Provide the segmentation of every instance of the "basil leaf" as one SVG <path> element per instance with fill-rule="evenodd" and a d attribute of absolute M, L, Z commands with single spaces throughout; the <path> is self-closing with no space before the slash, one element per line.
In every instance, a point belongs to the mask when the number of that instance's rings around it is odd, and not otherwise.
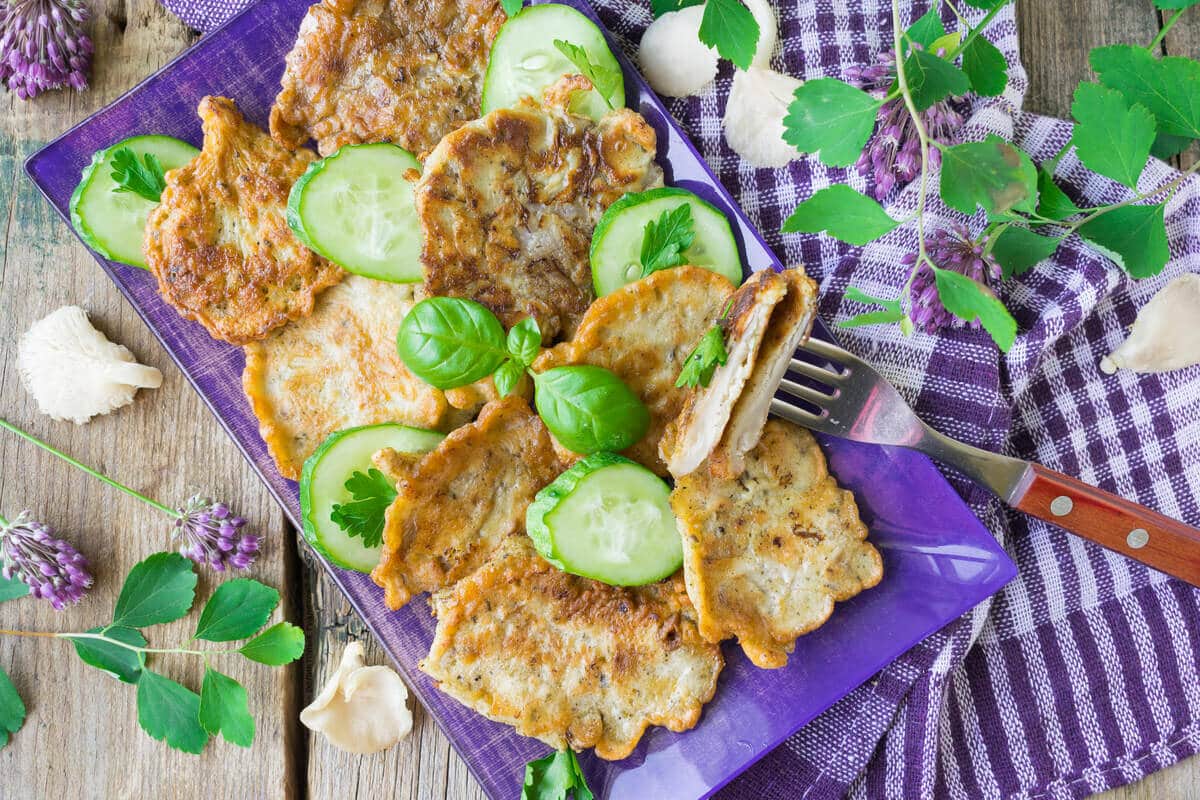
<path fill-rule="evenodd" d="M 506 342 L 508 354 L 525 366 L 531 365 L 540 352 L 542 338 L 537 321 L 532 317 L 527 317 L 519 322 L 509 331 Z"/>
<path fill-rule="evenodd" d="M 491 311 L 475 301 L 448 297 L 432 297 L 419 303 L 403 318 L 397 338 L 397 347 L 400 358 L 414 375 L 439 389 L 452 389 L 475 382 L 494 372 L 508 356 L 505 346 L 505 333 L 499 321 Z"/>
<path fill-rule="evenodd" d="M 521 11 L 523 0 L 501 0 L 502 7 L 507 17 L 511 18 Z"/>
<path fill-rule="evenodd" d="M 509 359 L 493 374 L 493 380 L 497 393 L 501 399 L 506 397 L 513 392 L 525 373 L 526 367 L 514 359 Z"/>
<path fill-rule="evenodd" d="M 541 373 L 534 373 L 535 403 L 539 414 L 549 430 L 561 444 L 576 453 L 587 454 L 602 451 L 620 451 L 639 441 L 648 431 L 650 420 L 649 411 L 637 396 L 611 371 L 594 365 L 576 365 L 554 368 Z"/>

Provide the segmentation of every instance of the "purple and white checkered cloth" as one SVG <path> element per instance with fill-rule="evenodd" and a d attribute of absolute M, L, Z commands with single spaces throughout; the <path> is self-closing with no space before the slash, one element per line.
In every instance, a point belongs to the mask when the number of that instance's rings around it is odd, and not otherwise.
<path fill-rule="evenodd" d="M 1077 798 L 1130 782 L 1200 751 L 1200 591 L 1008 509 L 960 476 L 949 473 L 954 484 L 1018 563 L 1021 575 L 1006 590 L 918 646 L 810 724 L 722 792 L 724 798 L 795 800 L 802 798 Z M 968 330 L 902 338 L 894 328 L 863 328 L 840 332 L 843 344 L 869 360 L 903 392 L 924 419 L 948 435 L 981 447 L 1040 462 L 1197 526 L 1200 520 L 1200 367 L 1163 375 L 1101 374 L 1097 362 L 1121 342 L 1137 311 L 1169 278 L 1200 270 L 1200 181 L 1191 180 L 1169 202 L 1166 217 L 1173 258 L 1161 277 L 1135 282 L 1073 237 L 1055 256 L 1001 290 L 1021 329 L 1014 348 L 1000 355 L 985 332 Z M 705 94 L 668 104 L 703 154 L 787 264 L 802 265 L 822 283 L 822 315 L 831 322 L 865 310 L 843 297 L 850 283 L 874 295 L 894 295 L 905 277 L 900 258 L 916 246 L 910 230 L 900 230 L 862 249 L 814 235 L 780 235 L 779 226 L 799 201 L 835 181 L 865 188 L 859 176 L 804 158 L 781 170 L 752 169 L 721 138 L 721 117 L 733 74 L 727 64 Z M 846 66 L 869 64 L 891 41 L 891 12 L 887 0 L 800 0 L 777 6 L 781 35 L 773 66 L 798 78 L 843 77 Z M 973 141 L 993 132 L 1014 140 L 1040 162 L 1052 156 L 1070 138 L 1070 124 L 1020 111 L 1027 80 L 1019 62 L 1015 20 L 1010 7 L 987 30 L 1014 67 L 1004 97 L 977 102 L 959 138 Z M 650 15 L 644 1 L 598 0 L 599 13 L 632 55 Z M 251 0 L 163 0 L 168 7 L 197 29 L 210 30 Z M 1121 198 L 1121 187 L 1089 173 L 1068 154 L 1057 175 L 1090 205 Z M 1176 173 L 1155 160 L 1140 179 L 1142 189 L 1165 183 Z M 892 216 L 902 216 L 916 205 L 911 185 L 890 201 Z M 931 215 L 940 224 L 967 220 L 934 201 Z M 910 21 L 928 7 L 923 0 L 903 14 Z"/>

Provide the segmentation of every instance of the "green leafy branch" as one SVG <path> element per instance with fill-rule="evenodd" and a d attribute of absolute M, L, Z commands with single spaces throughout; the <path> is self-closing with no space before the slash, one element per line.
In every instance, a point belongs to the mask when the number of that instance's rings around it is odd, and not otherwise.
<path fill-rule="evenodd" d="M 987 286 L 933 262 L 927 249 L 926 207 L 930 189 L 931 150 L 936 147 L 941 163 L 938 192 L 945 205 L 970 216 L 983 209 L 988 221 L 978 240 L 986 242 L 985 254 L 997 260 L 1005 279 L 1020 275 L 1052 254 L 1073 233 L 1136 278 L 1158 275 L 1170 258 L 1164 222 L 1165 205 L 1198 165 L 1164 185 L 1140 191 L 1137 184 L 1150 156 L 1165 158 L 1180 153 L 1200 137 L 1200 62 L 1176 56 L 1157 58 L 1155 50 L 1182 13 L 1199 0 L 1155 0 L 1158 8 L 1175 10 L 1149 46 L 1117 45 L 1093 49 L 1090 62 L 1099 82 L 1084 82 L 1076 89 L 1072 111 L 1075 126 L 1070 140 L 1054 158 L 1038 167 L 1022 149 L 994 135 L 981 142 L 950 144 L 931 139 L 921 114 L 932 106 L 968 92 L 990 97 L 1002 93 L 1007 83 L 1007 61 L 981 33 L 1010 0 L 966 0 L 970 6 L 987 12 L 977 25 L 969 26 L 959 8 L 949 5 L 960 23 L 957 32 L 946 32 L 937 4 L 905 30 L 901 25 L 899 1 L 893 0 L 895 82 L 881 99 L 838 79 L 820 78 L 798 87 L 785 120 L 785 141 L 831 166 L 846 167 L 856 161 L 876 129 L 876 118 L 885 103 L 902 101 L 920 141 L 916 210 L 904 220 L 893 219 L 877 201 L 841 184 L 823 189 L 799 205 L 783 226 L 783 232 L 823 232 L 852 245 L 864 245 L 909 222 L 914 224 L 917 241 L 916 260 L 897 298 L 873 298 L 855 289 L 851 299 L 882 306 L 841 323 L 846 326 L 899 322 L 905 335 L 913 329 L 911 288 L 918 271 L 926 267 L 934 275 L 939 298 L 949 312 L 966 321 L 979 321 L 1003 351 L 1015 342 L 1016 322 Z M 1079 208 L 1055 181 L 1055 168 L 1071 149 L 1086 168 L 1129 189 L 1128 197 L 1103 207 Z"/>
<path fill-rule="evenodd" d="M 270 666 L 281 666 L 300 658 L 306 642 L 302 630 L 284 621 L 263 629 L 280 600 L 277 590 L 251 579 L 235 579 L 221 584 L 205 604 L 191 641 L 244 642 L 228 649 L 198 649 L 194 647 L 151 647 L 141 629 L 175 621 L 187 615 L 194 605 L 197 578 L 193 562 L 176 553 L 154 553 L 131 569 L 119 594 L 110 623 L 84 632 L 43 632 L 0 629 L 0 634 L 70 640 L 79 659 L 123 682 L 137 686 L 136 698 L 139 724 L 146 733 L 176 749 L 198 755 L 211 736 L 220 735 L 233 744 L 248 748 L 254 739 L 255 723 L 249 711 L 246 689 L 234 679 L 211 667 L 210 659 L 233 654 Z M 201 657 L 206 670 L 199 694 L 149 668 L 148 657 L 161 654 L 178 654 Z M 0 671 L 0 746 L 7 742 L 7 734 L 18 730 L 25 717 L 25 707 L 7 675 Z M 3 600 L 18 595 L 4 591 Z"/>

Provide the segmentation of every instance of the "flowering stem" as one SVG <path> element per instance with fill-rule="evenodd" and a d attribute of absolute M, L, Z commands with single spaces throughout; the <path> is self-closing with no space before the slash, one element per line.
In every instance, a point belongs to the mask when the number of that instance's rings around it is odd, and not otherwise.
<path fill-rule="evenodd" d="M 966 37 L 949 53 L 945 57 L 946 62 L 953 62 L 955 58 L 961 54 L 965 49 L 999 13 L 1002 9 L 1008 5 L 1011 0 L 1004 2 L 999 4 L 990 10 L 988 12 L 977 25 L 970 29 Z M 898 21 L 898 13 L 894 13 L 894 19 Z"/>
<path fill-rule="evenodd" d="M 1187 9 L 1185 8 L 1180 8 L 1169 18 L 1152 41 L 1149 44 L 1146 49 L 1152 51 L 1160 44 L 1167 34 L 1175 25 Z"/>
<path fill-rule="evenodd" d="M 928 173 L 929 139 L 925 126 L 912 98 L 903 64 L 902 45 L 903 30 L 901 26 L 899 6 L 899 0 L 893 0 L 892 5 L 893 27 L 893 38 L 896 66 L 897 86 L 919 137 L 921 152 L 920 175 L 917 206 L 915 213 L 918 247 L 918 257 L 909 275 L 901 296 L 906 303 L 912 283 L 919 268 L 923 261 L 928 261 L 925 245 L 924 216 L 926 204 Z"/>
<path fill-rule="evenodd" d="M 200 656 L 206 658 L 212 655 L 223 655 L 238 652 L 234 650 L 218 650 L 210 651 L 181 648 L 162 648 L 140 647 L 101 634 L 83 633 L 65 633 L 0 629 L 0 635 L 8 635 L 12 636 L 67 639 L 81 639 L 100 640 L 136 652 L 154 654 L 179 654 Z"/>
<path fill-rule="evenodd" d="M 179 512 L 128 487 L 116 481 L 62 452 L 46 442 L 13 425 L 0 417 L 0 428 L 4 428 L 90 475 L 115 488 L 150 505 L 174 518 L 181 517 Z"/>

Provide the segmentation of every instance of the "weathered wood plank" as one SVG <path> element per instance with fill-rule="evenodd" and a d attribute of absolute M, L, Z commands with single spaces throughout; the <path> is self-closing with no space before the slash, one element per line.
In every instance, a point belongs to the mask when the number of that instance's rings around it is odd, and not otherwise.
<path fill-rule="evenodd" d="M 91 92 L 52 94 L 24 104 L 8 93 L 0 94 L 0 349 L 0 414 L 57 444 L 83 460 L 172 505 L 199 489 L 227 499 L 264 534 L 264 550 L 253 574 L 284 591 L 289 609 L 298 594 L 291 537 L 280 512 L 226 435 L 130 307 L 20 171 L 22 160 L 42 143 L 110 101 L 191 43 L 195 37 L 153 0 L 94 0 L 92 29 L 98 54 Z M 246 684 L 259 730 L 252 751 L 214 740 L 200 758 L 178 753 L 147 737 L 137 726 L 134 689 L 82 664 L 65 641 L 5 638 L 0 644 L 0 663 L 10 672 L 30 711 L 25 726 L 0 753 L 7 795 L 18 797 L 214 797 L 296 797 L 303 789 L 297 781 L 302 742 L 295 720 L 299 667 L 275 670 L 226 656 L 213 663 Z M 40 630 L 82 630 L 109 620 L 121 580 L 128 568 L 147 554 L 169 548 L 170 523 L 161 514 L 77 472 L 6 433 L 0 437 L 0 509 L 9 516 L 26 507 L 65 533 L 92 561 L 98 582 L 85 604 L 59 615 L 36 600 L 25 599 L 0 605 L 0 627 Z M 166 375 L 162 389 L 141 395 L 132 406 L 81 428 L 41 417 L 19 383 L 15 368 L 15 341 L 32 322 L 63 304 L 80 304 L 90 311 L 97 326 Z M 171 658 L 154 662 L 165 673 L 198 689 L 199 659 Z M 147 631 L 154 645 L 167 646 L 186 641 L 197 617 Z M 200 597 L 205 598 L 215 582 L 204 577 Z"/>

